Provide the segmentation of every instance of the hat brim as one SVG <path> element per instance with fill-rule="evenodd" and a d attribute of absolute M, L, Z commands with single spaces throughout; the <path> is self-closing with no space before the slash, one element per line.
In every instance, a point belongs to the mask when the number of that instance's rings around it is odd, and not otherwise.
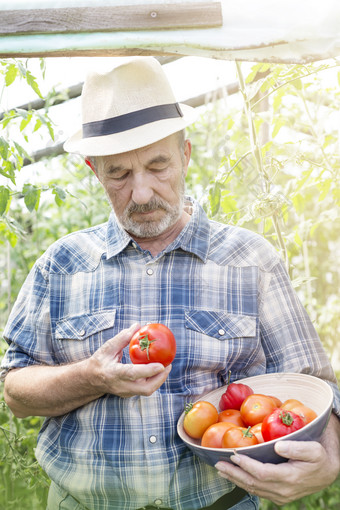
<path fill-rule="evenodd" d="M 198 112 L 193 108 L 184 104 L 180 104 L 183 116 L 169 119 L 163 119 L 122 132 L 98 137 L 82 138 L 82 129 L 78 131 L 68 139 L 66 141 L 63 146 L 65 151 L 79 154 L 85 156 L 103 156 L 123 153 L 149 145 L 169 136 L 174 133 L 180 131 L 194 122 L 198 116 Z"/>

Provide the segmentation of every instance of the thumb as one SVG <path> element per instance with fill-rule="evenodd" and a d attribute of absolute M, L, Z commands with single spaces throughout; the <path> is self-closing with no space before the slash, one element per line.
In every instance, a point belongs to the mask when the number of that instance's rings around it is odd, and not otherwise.
<path fill-rule="evenodd" d="M 319 442 L 313 441 L 280 441 L 275 444 L 275 449 L 276 453 L 283 457 L 288 459 L 311 463 L 318 462 L 323 453 L 323 448 Z"/>
<path fill-rule="evenodd" d="M 122 351 L 129 343 L 131 339 L 135 332 L 137 332 L 140 328 L 140 323 L 135 323 L 130 326 L 130 328 L 124 329 L 114 337 L 106 342 L 103 346 L 107 348 L 104 350 L 110 350 L 112 355 L 116 355 L 121 357 Z"/>

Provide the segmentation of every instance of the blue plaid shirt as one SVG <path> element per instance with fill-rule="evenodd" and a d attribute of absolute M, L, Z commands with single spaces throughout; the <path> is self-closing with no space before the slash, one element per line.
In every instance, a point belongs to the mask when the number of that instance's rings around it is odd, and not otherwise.
<path fill-rule="evenodd" d="M 194 201 L 191 220 L 175 241 L 156 257 L 141 249 L 117 224 L 113 214 L 106 224 L 71 234 L 53 244 L 34 266 L 17 299 L 4 334 L 10 345 L 2 364 L 4 370 L 36 364 L 54 365 L 74 362 L 90 356 L 106 341 L 134 322 L 160 322 L 172 329 L 177 341 L 177 352 L 170 375 L 161 388 L 149 397 L 120 398 L 114 395 L 106 395 L 64 416 L 47 418 L 39 435 L 36 456 L 50 478 L 75 497 L 90 510 L 132 510 L 153 503 L 179 510 L 194 510 L 209 505 L 234 487 L 217 475 L 217 471 L 194 456 L 176 434 L 176 425 L 186 403 L 226 383 L 228 371 L 232 370 L 232 380 L 264 373 L 281 371 L 309 373 L 327 380 L 334 389 L 336 410 L 340 408 L 335 376 L 312 324 L 292 288 L 284 268 L 275 250 L 261 237 L 249 231 L 209 221 L 201 207 Z M 130 363 L 127 349 L 121 362 Z"/>

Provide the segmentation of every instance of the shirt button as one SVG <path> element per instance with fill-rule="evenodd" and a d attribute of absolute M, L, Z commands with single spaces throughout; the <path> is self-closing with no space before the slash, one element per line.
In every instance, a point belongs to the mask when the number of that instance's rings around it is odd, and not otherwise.
<path fill-rule="evenodd" d="M 155 442 L 156 444 L 157 438 L 157 437 L 153 435 L 152 434 L 149 438 L 150 443 L 154 444 Z"/>
<path fill-rule="evenodd" d="M 152 274 L 153 276 L 154 271 L 152 270 L 154 269 L 148 268 L 146 271 L 147 274 L 151 276 Z"/>
<path fill-rule="evenodd" d="M 219 332 L 220 337 L 221 336 L 225 335 L 225 330 L 223 329 L 219 329 L 218 334 Z"/>
<path fill-rule="evenodd" d="M 85 329 L 81 329 L 79 332 L 80 337 L 81 336 L 84 336 L 86 332 Z"/>
<path fill-rule="evenodd" d="M 154 504 L 158 506 L 162 504 L 162 499 L 155 499 L 154 502 Z"/>

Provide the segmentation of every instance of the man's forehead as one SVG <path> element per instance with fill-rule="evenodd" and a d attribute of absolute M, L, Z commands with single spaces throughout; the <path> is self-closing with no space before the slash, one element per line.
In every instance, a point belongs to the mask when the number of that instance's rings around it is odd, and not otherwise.
<path fill-rule="evenodd" d="M 176 139 L 173 134 L 171 136 L 146 146 L 130 151 L 123 153 L 112 155 L 106 156 L 102 156 L 101 158 L 105 165 L 109 163 L 119 166 L 125 162 L 130 161 L 136 159 L 151 160 L 158 156 L 162 156 L 165 158 L 169 158 L 173 156 L 174 150 L 176 146 Z"/>

